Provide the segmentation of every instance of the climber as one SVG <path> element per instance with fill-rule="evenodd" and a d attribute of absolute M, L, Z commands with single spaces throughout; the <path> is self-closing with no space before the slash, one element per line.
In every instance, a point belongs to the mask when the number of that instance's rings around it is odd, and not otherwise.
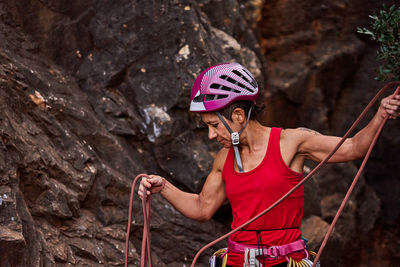
<path fill-rule="evenodd" d="M 211 170 L 199 195 L 182 191 L 157 174 L 142 178 L 138 193 L 141 198 L 149 194 L 159 193 L 186 217 L 200 221 L 208 221 L 227 198 L 230 202 L 233 214 L 232 229 L 236 228 L 268 207 L 292 188 L 303 178 L 303 170 L 305 158 L 320 162 L 339 141 L 339 137 L 323 135 L 315 131 L 304 128 L 290 129 L 272 128 L 261 125 L 254 117 L 259 110 L 255 104 L 259 91 L 256 81 L 248 70 L 237 63 L 224 63 L 206 69 L 196 79 L 192 88 L 190 110 L 199 113 L 203 122 L 208 126 L 208 139 L 216 139 L 222 146 L 215 159 Z M 242 266 L 255 258 L 264 266 L 286 266 L 288 261 L 303 261 L 309 264 L 307 251 L 299 228 L 302 221 L 304 202 L 304 187 L 300 188 L 267 214 L 231 236 L 228 243 L 227 266 Z M 363 157 L 380 123 L 387 114 L 392 120 L 400 116 L 400 95 L 391 95 L 381 100 L 378 111 L 368 124 L 351 138 L 347 139 L 329 161 L 330 163 L 351 161 Z"/>

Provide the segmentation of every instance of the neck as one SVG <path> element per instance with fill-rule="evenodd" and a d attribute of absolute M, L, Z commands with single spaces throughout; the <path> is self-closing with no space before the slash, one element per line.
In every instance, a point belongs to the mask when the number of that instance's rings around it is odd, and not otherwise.
<path fill-rule="evenodd" d="M 248 124 L 240 136 L 240 148 L 243 152 L 243 150 L 248 150 L 250 153 L 258 150 L 265 147 L 267 144 L 265 141 L 267 137 L 269 134 L 271 128 L 269 127 L 262 126 L 259 122 L 254 120 L 250 120 Z"/>

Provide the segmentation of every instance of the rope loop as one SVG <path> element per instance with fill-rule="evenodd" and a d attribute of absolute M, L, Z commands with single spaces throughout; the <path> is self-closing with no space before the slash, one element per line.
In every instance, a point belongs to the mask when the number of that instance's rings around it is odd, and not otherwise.
<path fill-rule="evenodd" d="M 143 227 L 142 245 L 141 252 L 141 267 L 145 267 L 146 265 L 150 267 L 152 266 L 151 261 L 151 254 L 150 247 L 151 249 L 150 234 L 149 230 L 150 228 L 150 196 L 147 196 L 142 199 L 142 207 L 144 220 Z M 131 192 L 130 196 L 128 217 L 127 230 L 126 236 L 125 251 L 125 267 L 129 266 L 128 265 L 129 243 L 130 230 L 132 219 L 132 214 L 133 200 L 135 192 L 134 192 L 137 181 L 142 177 L 151 178 L 146 174 L 139 174 L 133 181 L 131 188 Z"/>

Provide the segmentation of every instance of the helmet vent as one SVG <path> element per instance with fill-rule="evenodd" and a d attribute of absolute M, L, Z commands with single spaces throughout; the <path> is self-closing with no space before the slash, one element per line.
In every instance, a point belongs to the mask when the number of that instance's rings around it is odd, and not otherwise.
<path fill-rule="evenodd" d="M 197 96 L 193 99 L 193 102 L 198 102 L 211 101 L 221 99 L 227 98 L 228 96 L 229 95 L 225 95 L 209 94 L 201 94 Z"/>
<path fill-rule="evenodd" d="M 258 87 L 257 83 L 252 76 L 246 69 L 242 69 L 251 79 L 252 80 L 248 82 L 252 85 L 253 85 L 254 88 L 257 88 Z M 235 73 L 235 69 L 234 72 L 234 73 L 246 80 L 247 80 L 243 75 L 238 72 L 240 74 Z"/>
<path fill-rule="evenodd" d="M 220 76 L 220 78 L 225 80 L 233 84 L 238 86 L 251 92 L 254 93 L 254 89 L 252 89 L 244 85 L 238 81 L 235 80 L 230 77 L 227 76 L 227 75 L 224 75 Z"/>
<path fill-rule="evenodd" d="M 236 93 L 240 93 L 240 91 L 226 86 L 214 83 L 210 85 L 210 88 L 222 90 L 226 91 L 230 91 Z"/>
<path fill-rule="evenodd" d="M 209 94 L 205 95 L 205 97 L 204 101 L 211 101 L 219 99 L 227 98 L 229 96 L 227 95 L 220 95 Z"/>
<path fill-rule="evenodd" d="M 205 97 L 205 95 L 203 94 L 201 94 L 193 98 L 193 102 L 203 102 Z"/>

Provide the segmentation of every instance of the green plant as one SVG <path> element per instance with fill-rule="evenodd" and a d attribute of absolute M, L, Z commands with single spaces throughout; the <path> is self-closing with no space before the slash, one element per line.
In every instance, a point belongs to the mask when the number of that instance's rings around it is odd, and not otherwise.
<path fill-rule="evenodd" d="M 378 60 L 382 60 L 384 63 L 378 69 L 378 75 L 374 78 L 381 81 L 390 80 L 400 80 L 400 7 L 395 7 L 394 5 L 387 9 L 384 5 L 383 10 L 380 10 L 378 15 L 372 15 L 368 16 L 372 19 L 372 29 L 362 28 L 357 28 L 357 32 L 368 35 L 374 40 L 380 43 L 380 46 L 377 52 L 377 56 Z"/>

